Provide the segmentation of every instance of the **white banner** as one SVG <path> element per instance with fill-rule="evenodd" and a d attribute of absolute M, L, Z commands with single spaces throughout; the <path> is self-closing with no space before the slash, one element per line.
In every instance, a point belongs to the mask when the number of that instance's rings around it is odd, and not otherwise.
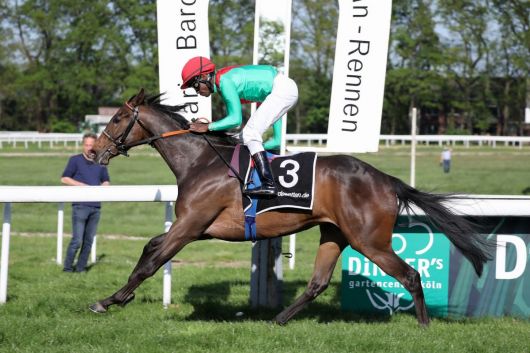
<path fill-rule="evenodd" d="M 184 91 L 180 89 L 182 83 L 181 72 L 184 65 L 190 58 L 199 55 L 209 57 L 210 51 L 208 17 L 208 0 L 157 0 L 157 19 L 158 35 L 159 69 L 160 92 L 166 92 L 164 104 L 174 105 L 188 103 L 189 105 L 183 115 L 188 119 L 199 117 L 204 117 L 211 120 L 211 99 L 200 96 L 191 88 Z"/>
<path fill-rule="evenodd" d="M 334 152 L 376 152 L 378 149 L 383 101 L 392 4 L 392 0 L 339 0 L 339 21 L 338 26 L 328 129 L 327 149 Z"/>
<path fill-rule="evenodd" d="M 264 47 L 272 47 L 278 52 L 283 52 L 284 56 L 283 66 L 276 67 L 283 74 L 289 77 L 290 45 L 291 37 L 292 7 L 292 0 L 278 0 L 270 1 L 256 0 L 255 5 L 254 39 L 253 60 L 253 65 L 259 65 L 260 56 L 263 54 L 260 50 L 260 45 Z M 277 22 L 283 24 L 283 32 L 278 34 L 276 37 L 262 38 L 260 35 L 260 30 L 261 24 L 260 19 Z M 282 118 L 282 129 L 281 136 L 280 154 L 284 154 L 286 146 L 285 140 L 287 123 L 287 113 Z M 252 113 L 254 113 L 257 104 L 252 103 Z M 263 43 L 264 39 L 272 40 L 274 42 Z"/>

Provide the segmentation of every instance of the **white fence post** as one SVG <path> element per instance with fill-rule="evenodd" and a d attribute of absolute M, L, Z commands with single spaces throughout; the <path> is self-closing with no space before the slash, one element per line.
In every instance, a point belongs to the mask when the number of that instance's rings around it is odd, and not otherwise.
<path fill-rule="evenodd" d="M 9 252 L 10 234 L 11 212 L 11 203 L 8 202 L 4 204 L 3 224 L 2 229 L 2 245 L 0 259 L 0 304 L 6 303 L 7 295 L 8 266 L 9 260 Z"/>
<path fill-rule="evenodd" d="M 295 265 L 296 245 L 296 234 L 292 234 L 290 235 L 289 244 L 289 251 L 291 256 L 289 259 L 289 267 L 292 271 L 294 269 Z"/>
<path fill-rule="evenodd" d="M 416 149 L 416 122 L 417 110 L 414 106 L 414 108 L 412 108 L 411 120 L 412 118 L 411 127 L 411 159 L 410 180 L 410 186 L 415 187 L 415 181 Z"/>
<path fill-rule="evenodd" d="M 95 235 L 93 239 L 93 243 L 91 249 L 91 262 L 92 264 L 96 263 L 97 258 L 96 255 L 97 255 L 96 253 L 97 235 Z"/>
<path fill-rule="evenodd" d="M 58 209 L 57 230 L 57 248 L 56 261 L 58 265 L 62 265 L 63 240 L 64 220 L 64 204 L 65 203 L 62 202 L 58 203 Z"/>
<path fill-rule="evenodd" d="M 163 271 L 163 305 L 166 309 L 171 303 L 171 276 L 172 278 L 171 269 L 171 259 L 164 264 Z M 166 202 L 165 213 L 165 219 L 164 228 L 165 232 L 168 232 L 172 224 L 172 218 L 173 202 Z"/>

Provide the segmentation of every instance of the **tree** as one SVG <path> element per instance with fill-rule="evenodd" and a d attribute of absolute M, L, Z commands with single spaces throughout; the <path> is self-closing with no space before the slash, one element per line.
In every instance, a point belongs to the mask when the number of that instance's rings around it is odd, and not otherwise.
<path fill-rule="evenodd" d="M 450 34 L 450 41 L 445 44 L 445 75 L 456 84 L 455 89 L 458 93 L 453 96 L 449 105 L 462 112 L 463 119 L 460 127 L 465 129 L 472 134 L 475 126 L 480 131 L 486 131 L 494 118 L 488 108 L 491 93 L 489 89 L 489 77 L 488 72 L 490 65 L 489 55 L 491 50 L 488 38 L 488 24 L 490 20 L 487 4 L 483 1 L 455 0 L 439 1 L 439 13 Z"/>
<path fill-rule="evenodd" d="M 409 113 L 412 107 L 417 107 L 421 111 L 438 110 L 440 103 L 438 99 L 441 88 L 441 78 L 439 73 L 442 62 L 442 52 L 439 37 L 435 30 L 435 25 L 432 12 L 432 2 L 417 0 L 410 2 L 397 1 L 393 2 L 393 24 L 391 34 L 389 55 L 385 91 L 383 130 L 392 134 L 399 132 L 404 133 L 409 131 Z"/>
<path fill-rule="evenodd" d="M 9 118 L 0 122 L 0 128 L 18 128 L 50 130 L 52 122 L 56 126 L 76 126 L 87 112 L 96 111 L 98 106 L 121 103 L 127 87 L 136 93 L 139 80 L 150 89 L 158 89 L 156 64 L 152 63 L 156 56 L 156 35 L 155 8 L 152 2 L 144 1 L 132 3 L 123 1 L 81 0 L 77 1 L 65 0 L 16 0 L 5 3 L 1 8 L 3 30 L 14 34 L 0 46 L 5 50 L 9 47 L 13 53 L 10 58 L 9 74 L 12 78 L 2 105 Z M 58 124 L 63 119 L 71 124 Z"/>
<path fill-rule="evenodd" d="M 293 0 L 293 7 L 297 10 L 293 12 L 292 37 L 290 75 L 297 83 L 299 88 L 299 100 L 288 122 L 288 131 L 304 132 L 323 132 L 327 131 L 334 59 L 338 19 L 338 2 L 322 0 Z"/>
<path fill-rule="evenodd" d="M 511 134 L 515 133 L 522 134 L 525 105 L 530 107 L 530 62 L 529 58 L 530 48 L 530 28 L 528 14 L 528 6 L 524 2 L 512 0 L 505 1 L 491 0 L 488 5 L 497 20 L 499 34 L 496 38 L 493 59 L 494 74 L 497 78 L 497 94 L 494 95 L 498 109 L 497 125 L 496 134 Z"/>

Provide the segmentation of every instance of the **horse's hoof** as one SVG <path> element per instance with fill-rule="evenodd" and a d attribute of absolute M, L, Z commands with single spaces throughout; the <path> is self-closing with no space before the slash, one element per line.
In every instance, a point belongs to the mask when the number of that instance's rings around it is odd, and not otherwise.
<path fill-rule="evenodd" d="M 134 300 L 135 296 L 134 292 L 133 294 L 132 292 L 125 300 L 125 301 L 120 304 L 118 304 L 122 307 L 126 306 L 128 304 L 133 300 Z"/>
<path fill-rule="evenodd" d="M 283 319 L 278 316 L 273 320 L 273 323 L 278 324 L 276 325 L 284 326 L 286 325 L 288 320 Z"/>
<path fill-rule="evenodd" d="M 89 308 L 92 312 L 97 313 L 103 313 L 107 312 L 106 306 L 105 308 L 100 302 L 96 302 L 96 303 L 89 306 Z"/>

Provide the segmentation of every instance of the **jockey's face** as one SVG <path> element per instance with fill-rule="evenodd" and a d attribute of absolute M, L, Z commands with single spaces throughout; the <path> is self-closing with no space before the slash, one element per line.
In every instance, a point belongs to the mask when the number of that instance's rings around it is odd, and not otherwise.
<path fill-rule="evenodd" d="M 194 88 L 196 92 L 202 96 L 206 97 L 210 96 L 211 92 L 209 88 L 203 81 L 209 80 L 207 75 L 201 75 L 201 77 L 197 79 L 197 81 L 191 86 Z"/>
<path fill-rule="evenodd" d="M 202 83 L 200 83 L 199 90 L 196 92 L 198 93 L 202 96 L 207 97 L 209 97 L 211 93 L 210 90 L 206 84 Z"/>

